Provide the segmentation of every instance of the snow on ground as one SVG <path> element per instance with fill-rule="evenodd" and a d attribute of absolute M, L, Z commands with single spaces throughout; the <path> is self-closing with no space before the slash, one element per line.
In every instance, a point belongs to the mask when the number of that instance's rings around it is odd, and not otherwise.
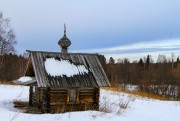
<path fill-rule="evenodd" d="M 84 65 L 75 65 L 72 63 L 71 63 L 67 60 L 59 60 L 61 61 L 54 59 L 56 58 L 47 58 L 45 61 L 45 68 L 48 74 L 50 74 L 52 76 L 59 76 L 63 77 L 61 76 L 66 75 L 68 77 L 72 77 L 74 75 L 82 74 L 87 73 L 89 72 Z"/>
<path fill-rule="evenodd" d="M 162 101 L 145 98 L 135 96 L 123 93 L 116 92 L 103 90 L 100 91 L 100 109 L 106 112 L 94 111 L 69 112 L 62 114 L 27 114 L 22 111 L 13 108 L 13 100 L 19 100 L 28 101 L 28 92 L 29 88 L 28 87 L 20 86 L 0 85 L 0 115 L 1 121 L 40 121 L 38 120 L 45 121 L 171 121 L 169 120 L 176 121 L 180 121 L 180 115 L 179 117 L 180 107 L 180 102 L 170 101 Z M 126 109 L 123 107 L 127 107 Z"/>
<path fill-rule="evenodd" d="M 104 97 L 106 97 L 106 101 L 110 103 L 111 104 L 109 104 L 113 114 L 119 115 L 118 119 L 124 121 L 180 121 L 180 114 L 179 116 L 180 108 L 180 102 L 178 101 L 163 101 L 145 98 L 123 93 L 116 92 L 110 91 L 101 90 L 101 92 L 104 96 L 104 94 L 109 95 Z M 113 105 L 118 105 L 119 101 L 120 102 L 125 102 L 123 103 L 129 102 L 128 105 L 127 109 L 123 110 L 124 109 L 120 109 L 122 110 L 120 114 L 116 112 L 118 107 Z M 100 98 L 102 103 L 102 99 L 104 98 Z M 119 104 L 120 106 L 121 104 L 121 103 Z M 117 108 L 114 108 L 115 107 Z"/>

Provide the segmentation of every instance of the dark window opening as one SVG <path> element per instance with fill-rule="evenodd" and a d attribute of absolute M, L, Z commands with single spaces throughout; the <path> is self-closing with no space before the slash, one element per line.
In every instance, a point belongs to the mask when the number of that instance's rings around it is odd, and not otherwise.
<path fill-rule="evenodd" d="M 75 102 L 77 97 L 77 90 L 76 89 L 72 89 L 70 90 L 69 91 L 69 102 Z"/>

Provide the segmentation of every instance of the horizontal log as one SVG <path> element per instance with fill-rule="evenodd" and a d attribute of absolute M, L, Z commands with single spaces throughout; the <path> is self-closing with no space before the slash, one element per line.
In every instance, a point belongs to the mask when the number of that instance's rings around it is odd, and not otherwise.
<path fill-rule="evenodd" d="M 69 93 L 65 92 L 67 93 L 49 93 L 49 95 L 67 95 Z"/>
<path fill-rule="evenodd" d="M 37 100 L 33 98 L 32 101 L 36 102 Z"/>
<path fill-rule="evenodd" d="M 47 90 L 49 88 L 45 87 L 39 87 L 40 90 Z"/>
<path fill-rule="evenodd" d="M 67 93 L 67 91 L 49 91 L 49 93 Z"/>
<path fill-rule="evenodd" d="M 94 93 L 88 92 L 84 93 L 79 93 L 79 95 L 87 95 L 85 94 L 90 95 L 94 95 Z"/>
<path fill-rule="evenodd" d="M 50 98 L 67 98 L 67 95 L 52 95 L 50 96 L 48 97 Z"/>
<path fill-rule="evenodd" d="M 34 96 L 33 94 L 32 98 L 36 98 L 35 94 Z"/>
<path fill-rule="evenodd" d="M 66 104 L 68 102 L 66 101 L 56 101 L 58 102 L 53 101 L 49 103 L 51 104 L 49 105 L 53 104 L 53 105 Z"/>
<path fill-rule="evenodd" d="M 52 88 L 51 86 L 50 90 L 66 90 L 67 92 L 67 89 L 58 87 L 59 88 Z"/>
<path fill-rule="evenodd" d="M 63 109 L 61 108 L 65 108 L 63 106 L 59 105 L 55 106 L 57 105 L 50 105 L 50 108 L 51 112 L 56 112 L 57 113 L 61 110 Z"/>
<path fill-rule="evenodd" d="M 94 95 L 79 95 L 79 97 L 94 97 Z"/>
<path fill-rule="evenodd" d="M 50 97 L 50 101 L 56 101 L 61 100 L 59 101 L 63 100 L 66 100 L 67 102 L 67 97 Z"/>
<path fill-rule="evenodd" d="M 48 91 L 67 91 L 67 89 L 51 89 Z"/>
<path fill-rule="evenodd" d="M 67 94 L 59 94 L 53 95 L 55 94 L 52 95 L 51 93 L 50 97 L 67 97 Z"/>
<path fill-rule="evenodd" d="M 83 92 L 81 93 L 86 92 L 90 92 L 94 93 L 94 90 L 79 90 L 79 92 Z"/>
<path fill-rule="evenodd" d="M 67 96 L 69 94 L 65 93 L 67 94 L 63 93 L 58 93 L 54 94 L 49 94 L 49 96 Z"/>
<path fill-rule="evenodd" d="M 50 102 L 50 106 L 60 106 L 64 104 L 66 104 L 66 102 Z"/>
<path fill-rule="evenodd" d="M 80 88 L 80 90 L 94 90 L 96 88 L 88 87 L 82 87 L 84 88 Z"/>

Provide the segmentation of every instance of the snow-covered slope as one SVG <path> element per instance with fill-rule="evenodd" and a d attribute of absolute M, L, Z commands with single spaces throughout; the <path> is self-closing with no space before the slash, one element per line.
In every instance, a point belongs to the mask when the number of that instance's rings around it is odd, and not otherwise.
<path fill-rule="evenodd" d="M 102 95 L 106 94 L 105 97 L 106 97 L 106 101 L 110 103 L 109 106 L 110 109 L 113 114 L 119 115 L 118 119 L 124 121 L 180 121 L 180 114 L 179 116 L 180 110 L 180 102 L 178 101 L 163 101 L 145 98 L 144 97 L 140 97 L 128 94 L 111 91 L 100 90 Z M 126 109 L 125 110 L 117 108 L 118 106 L 119 105 L 128 103 L 128 105 Z M 119 114 L 117 111 L 117 110 L 121 110 L 120 115 Z M 103 102 L 102 99 L 104 98 L 100 98 L 101 100 L 101 102 Z"/>
<path fill-rule="evenodd" d="M 1 121 L 56 121 L 171 121 L 169 120 L 176 121 L 180 121 L 180 115 L 179 117 L 180 107 L 180 102 L 168 101 L 161 101 L 138 97 L 131 95 L 123 93 L 115 92 L 111 91 L 101 90 L 100 103 L 100 109 L 108 113 L 93 111 L 91 111 L 73 112 L 61 114 L 28 114 L 24 113 L 21 111 L 14 108 L 13 107 L 13 103 L 12 105 L 13 100 L 27 100 L 28 102 L 28 87 L 20 86 L 16 86 L 0 85 L 0 115 Z"/>

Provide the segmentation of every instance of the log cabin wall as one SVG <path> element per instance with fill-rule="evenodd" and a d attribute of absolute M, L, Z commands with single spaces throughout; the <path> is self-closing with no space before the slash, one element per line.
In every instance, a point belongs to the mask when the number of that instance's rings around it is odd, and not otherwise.
<path fill-rule="evenodd" d="M 99 88 L 103 86 L 110 86 L 110 84 L 98 59 L 96 54 L 88 54 L 70 53 L 66 54 L 51 52 L 32 51 L 28 51 L 30 55 L 30 59 L 28 60 L 32 63 L 28 63 L 27 71 L 26 75 L 33 76 L 34 76 L 37 81 L 29 84 L 31 86 L 31 84 L 36 86 L 35 92 L 32 91 L 32 87 L 31 87 L 30 91 L 30 95 L 29 103 L 34 106 L 37 107 L 42 110 L 43 113 L 55 113 L 73 111 L 95 110 L 99 110 Z M 83 73 L 79 71 L 79 74 L 74 75 L 70 77 L 66 76 L 67 75 L 61 76 L 53 76 L 49 74 L 45 68 L 45 62 L 47 58 L 53 58 L 58 61 L 63 60 L 67 60 L 72 64 L 77 65 L 75 66 L 82 65 L 89 71 L 87 73 Z M 28 70 L 29 68 L 30 72 Z"/>
<path fill-rule="evenodd" d="M 99 88 L 74 88 L 70 89 L 60 88 L 39 88 L 39 101 L 38 105 L 37 103 L 35 104 L 40 106 L 39 107 L 43 113 L 61 113 L 71 111 L 75 111 L 94 110 L 98 110 L 99 108 Z M 75 95 L 75 100 L 71 100 L 70 98 L 74 99 L 70 96 L 72 95 L 70 90 L 76 90 Z M 38 92 L 36 88 L 36 96 L 38 96 L 37 93 Z M 38 102 L 38 97 L 36 97 L 36 101 Z"/>
<path fill-rule="evenodd" d="M 49 111 L 49 105 L 50 104 L 49 100 L 50 102 L 49 97 L 49 88 L 39 88 L 36 86 L 37 87 L 33 86 L 30 86 L 29 93 L 29 106 L 38 107 L 36 108 L 42 109 L 40 110 L 44 113 L 48 113 Z"/>
<path fill-rule="evenodd" d="M 37 102 L 38 102 L 38 106 L 41 110 L 43 113 L 49 113 L 50 107 L 49 109 L 50 105 L 49 106 L 50 102 L 49 93 L 49 88 L 39 88 L 38 91 L 39 94 L 38 95 L 39 97 L 37 98 L 39 98 Z"/>
<path fill-rule="evenodd" d="M 37 101 L 38 96 L 37 98 L 38 91 L 35 86 L 30 86 L 29 91 L 29 106 L 37 106 L 38 102 Z"/>
<path fill-rule="evenodd" d="M 64 112 L 65 108 L 65 105 L 67 101 L 67 96 L 68 94 L 67 89 L 63 88 L 50 88 L 49 92 L 50 100 L 50 112 L 53 113 Z"/>

